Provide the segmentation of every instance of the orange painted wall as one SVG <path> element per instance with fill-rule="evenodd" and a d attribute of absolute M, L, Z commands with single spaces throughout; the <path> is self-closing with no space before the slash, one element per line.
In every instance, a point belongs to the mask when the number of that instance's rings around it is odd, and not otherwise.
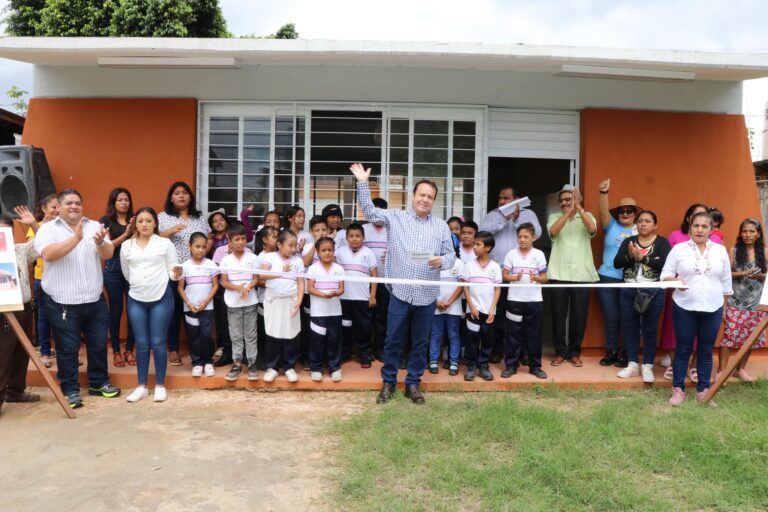
<path fill-rule="evenodd" d="M 691 203 L 699 202 L 720 208 L 726 217 L 723 229 L 726 247 L 733 246 L 740 221 L 747 217 L 762 218 L 743 116 L 710 114 L 588 109 L 581 112 L 581 182 L 587 210 L 598 216 L 598 182 L 611 177 L 610 201 L 613 206 L 622 197 L 633 196 L 641 207 L 655 211 L 659 219 L 658 233 L 666 236 L 680 225 L 684 212 Z M 596 298 L 593 294 L 585 346 L 603 347 L 602 317 Z M 594 262 L 599 267 L 602 257 L 603 238 L 601 230 L 593 243 Z"/>
<path fill-rule="evenodd" d="M 175 181 L 183 180 L 195 187 L 197 112 L 197 99 L 31 99 L 22 142 L 44 148 L 57 190 L 74 187 L 83 195 L 85 215 L 97 219 L 104 215 L 110 189 L 120 186 L 131 190 L 135 208 L 148 205 L 159 211 L 163 208 L 168 187 Z M 123 315 L 122 338 L 126 335 L 126 315 Z"/>
<path fill-rule="evenodd" d="M 109 190 L 122 185 L 131 191 L 135 206 L 151 206 L 157 209 L 162 208 L 167 188 L 173 181 L 182 180 L 194 185 L 195 172 L 197 99 L 31 99 L 22 142 L 44 148 L 58 190 L 75 187 L 83 196 L 86 215 L 97 218 L 104 214 Z"/>

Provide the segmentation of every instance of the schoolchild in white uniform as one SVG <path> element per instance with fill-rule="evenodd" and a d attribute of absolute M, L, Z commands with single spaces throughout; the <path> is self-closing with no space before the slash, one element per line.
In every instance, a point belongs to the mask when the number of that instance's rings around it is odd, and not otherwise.
<path fill-rule="evenodd" d="M 292 275 L 273 275 L 261 274 L 260 279 L 265 281 L 266 290 L 264 308 L 265 312 L 266 350 L 266 361 L 267 371 L 264 377 L 265 382 L 272 382 L 279 375 L 278 369 L 282 367 L 289 382 L 298 382 L 298 377 L 295 368 L 299 352 L 299 336 L 301 325 L 299 312 L 304 294 L 304 278 L 297 274 L 304 274 L 305 268 L 301 259 L 296 255 L 298 242 L 296 234 L 289 230 L 284 230 L 279 234 L 277 243 L 278 251 L 265 255 L 261 270 L 290 273 Z"/>
<path fill-rule="evenodd" d="M 501 375 L 503 379 L 516 374 L 520 361 L 521 348 L 528 354 L 529 372 L 542 380 L 548 377 L 541 367 L 542 348 L 543 306 L 541 286 L 509 286 L 507 294 L 506 318 L 507 322 L 507 334 L 505 346 L 505 369 Z M 532 247 L 535 238 L 535 227 L 530 223 L 524 223 L 517 227 L 518 246 L 507 253 L 502 272 L 503 281 L 513 283 L 535 283 L 542 284 L 547 282 L 547 261 L 543 252 Z"/>
<path fill-rule="evenodd" d="M 457 375 L 459 362 L 461 343 L 460 330 L 462 315 L 462 303 L 463 289 L 455 284 L 463 277 L 465 264 L 457 257 L 452 269 L 440 272 L 441 284 L 439 294 L 436 303 L 436 308 L 430 337 L 429 358 L 429 371 L 433 374 L 438 373 L 438 361 L 444 333 L 447 333 L 449 345 L 449 375 Z"/>
<path fill-rule="evenodd" d="M 266 370 L 265 358 L 266 350 L 265 346 L 266 338 L 264 314 L 265 289 L 265 283 L 260 277 L 258 283 L 256 290 L 258 302 L 257 311 L 258 315 L 257 322 L 257 367 L 261 370 Z M 254 239 L 257 256 L 257 269 L 262 267 L 264 255 L 277 251 L 277 241 L 279 233 L 279 228 L 269 225 L 265 225 L 255 234 Z"/>
<path fill-rule="evenodd" d="M 383 362 L 383 348 L 386 337 L 389 300 L 389 291 L 385 285 L 379 285 L 376 290 L 376 300 L 377 306 L 373 311 L 373 322 L 372 326 L 373 336 L 373 342 L 372 355 L 378 360 Z M 388 247 L 387 234 L 387 226 L 372 223 L 363 224 L 365 240 L 363 245 L 372 250 L 377 260 L 377 271 L 379 277 L 386 277 L 385 264 Z M 372 202 L 376 208 L 387 209 L 389 204 L 382 198 L 374 198 Z"/>
<path fill-rule="evenodd" d="M 337 382 L 342 381 L 341 358 L 342 330 L 342 311 L 340 298 L 344 292 L 345 284 L 341 279 L 336 281 L 317 279 L 321 277 L 342 277 L 345 273 L 341 266 L 333 261 L 335 242 L 329 237 L 321 237 L 315 244 L 316 253 L 319 254 L 319 260 L 311 265 L 307 271 L 307 287 L 311 296 L 310 334 L 311 338 L 309 360 L 311 371 L 311 379 L 316 382 L 322 381 L 323 364 L 327 363 L 332 381 Z"/>
<path fill-rule="evenodd" d="M 468 337 L 465 353 L 465 358 L 467 369 L 464 380 L 473 381 L 476 375 L 476 367 L 479 367 L 479 375 L 483 380 L 490 381 L 494 378 L 489 368 L 489 362 L 494 343 L 493 334 L 493 324 L 496 307 L 500 297 L 501 288 L 488 286 L 464 287 L 464 293 L 467 303 L 466 313 L 467 313 L 466 323 L 468 331 Z M 464 269 L 463 280 L 470 283 L 480 283 L 501 284 L 502 280 L 501 267 L 489 257 L 495 245 L 493 234 L 481 230 L 475 237 L 475 253 L 478 258 L 466 264 Z"/>
<path fill-rule="evenodd" d="M 341 299 L 343 315 L 342 325 L 343 330 L 342 361 L 347 360 L 351 357 L 352 347 L 356 346 L 360 362 L 362 368 L 371 368 L 371 337 L 372 309 L 376 307 L 376 295 L 377 283 L 346 281 L 344 294 Z M 343 268 L 346 276 L 377 277 L 378 273 L 378 267 L 374 253 L 363 245 L 364 239 L 364 231 L 361 225 L 357 223 L 351 223 L 346 230 L 347 244 L 336 251 L 336 260 Z"/>

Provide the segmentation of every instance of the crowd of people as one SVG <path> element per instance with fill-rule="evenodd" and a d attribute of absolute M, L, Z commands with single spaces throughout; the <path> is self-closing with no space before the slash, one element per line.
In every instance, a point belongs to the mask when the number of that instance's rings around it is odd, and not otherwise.
<path fill-rule="evenodd" d="M 687 378 L 695 384 L 701 401 L 712 379 L 713 349 L 723 321 L 718 371 L 722 371 L 731 351 L 738 350 L 763 315 L 757 308 L 767 270 L 762 224 L 754 218 L 742 221 L 735 246 L 728 252 L 719 228 L 724 218 L 719 210 L 695 203 L 686 211 L 680 228 L 666 238 L 657 233 L 658 216 L 626 197 L 610 208 L 610 179 L 599 183 L 599 217 L 585 210 L 579 190 L 567 184 L 557 195 L 560 211 L 549 216 L 545 225 L 552 243 L 549 258 L 533 245 L 543 232 L 538 218 L 530 208 L 504 208 L 517 199 L 514 187 L 500 189 L 497 206 L 480 223 L 452 216 L 447 222 L 431 214 L 439 186 L 428 179 L 415 183 L 410 209 L 388 209 L 386 200 L 372 197 L 368 185 L 371 170 L 355 163 L 350 169 L 357 181 L 357 200 L 367 222 L 344 225 L 340 206 L 331 204 L 307 223 L 304 210 L 297 205 L 282 213 L 271 211 L 252 223 L 253 206 L 246 207 L 235 221 L 222 211 L 199 212 L 192 188 L 184 182 L 172 183 L 160 213 L 147 206 L 135 209 L 130 191 L 119 187 L 109 193 L 105 215 L 97 222 L 83 216 L 83 197 L 72 188 L 42 199 L 37 215 L 17 207 L 18 220 L 29 227 L 28 242 L 16 246 L 25 310 L 19 314 L 27 328 L 36 305 L 36 344 L 46 367 L 55 361 L 62 390 L 72 408 L 83 406 L 78 380 L 80 343 L 86 343 L 88 395 L 116 398 L 122 391 L 109 383 L 107 342 L 110 338 L 114 367 L 136 366 L 137 386 L 126 398 L 133 403 L 148 397 L 150 355 L 155 365 L 153 401 L 164 402 L 167 365 L 184 365 L 180 349 L 181 325 L 186 329 L 192 377 L 215 377 L 217 367 L 226 367 L 225 380 L 244 378 L 272 382 L 282 374 L 290 382 L 299 381 L 298 364 L 314 382 L 343 380 L 342 364 L 355 358 L 362 368 L 370 368 L 374 358 L 382 361 L 382 387 L 376 402 L 385 403 L 395 394 L 398 370 L 407 370 L 404 394 L 416 404 L 425 403 L 419 386 L 424 372 L 440 373 L 441 367 L 456 376 L 463 362 L 465 381 L 495 379 L 491 364 L 503 362 L 500 378 L 511 378 L 523 365 L 538 379 L 547 379 L 542 360 L 545 283 L 584 286 L 550 287 L 554 351 L 550 364 L 580 366 L 591 283 L 651 283 L 679 279 L 685 287 L 667 291 L 655 286 L 598 288 L 605 326 L 605 354 L 599 364 L 619 367 L 617 378 L 638 378 L 651 383 L 659 337 L 673 388 L 670 405 L 683 403 Z M 25 391 L 26 360 L 21 348 L 0 350 L 0 402 L 33 401 L 39 397 Z M 604 234 L 602 263 L 595 269 L 591 240 L 601 228 Z M 120 326 L 124 310 L 129 318 L 126 342 L 121 345 Z M 744 361 L 735 376 L 750 382 Z M 33 294 L 29 286 L 28 267 L 33 260 Z M 11 217 L 1 216 L 0 225 L 14 225 Z M 375 282 L 376 277 L 393 278 L 386 285 Z M 664 317 L 661 337 L 656 330 L 662 313 Z"/>

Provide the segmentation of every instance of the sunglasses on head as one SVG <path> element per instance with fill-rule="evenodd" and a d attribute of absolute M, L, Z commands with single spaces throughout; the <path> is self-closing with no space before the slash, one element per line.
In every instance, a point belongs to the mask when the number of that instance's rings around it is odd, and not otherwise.
<path fill-rule="evenodd" d="M 622 208 L 618 209 L 618 214 L 623 215 L 630 215 L 635 213 L 635 209 L 633 208 Z"/>

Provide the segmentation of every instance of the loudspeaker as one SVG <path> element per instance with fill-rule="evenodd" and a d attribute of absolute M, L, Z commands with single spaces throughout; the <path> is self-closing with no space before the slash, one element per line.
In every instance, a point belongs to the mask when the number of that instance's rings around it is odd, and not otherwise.
<path fill-rule="evenodd" d="M 15 146 L 0 146 L 0 213 L 13 216 L 13 208 L 22 205 L 27 206 L 33 212 L 40 199 L 56 191 L 46 157 L 43 149 L 27 145 L 19 145 Z"/>

